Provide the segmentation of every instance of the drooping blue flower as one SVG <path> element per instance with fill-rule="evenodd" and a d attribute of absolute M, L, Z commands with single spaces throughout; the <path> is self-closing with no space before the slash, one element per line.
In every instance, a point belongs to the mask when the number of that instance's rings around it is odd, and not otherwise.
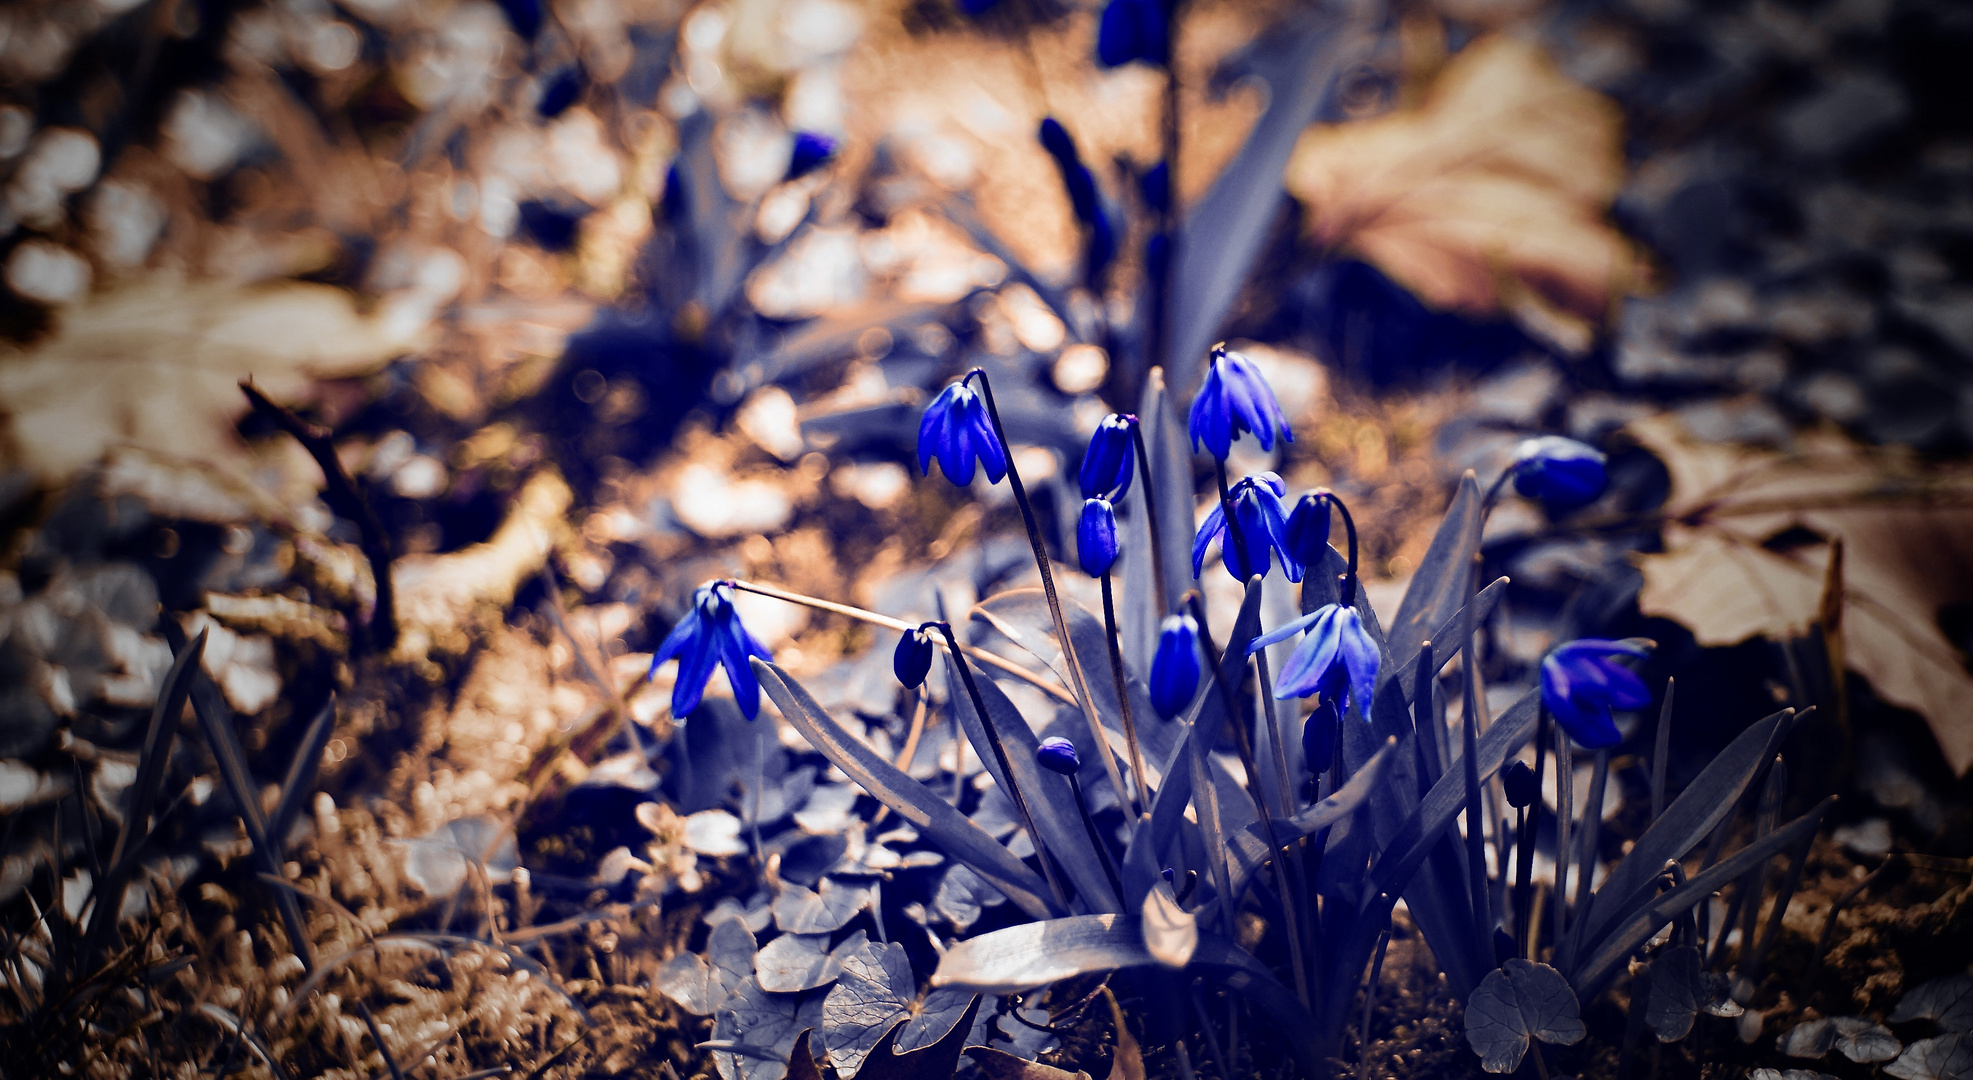
<path fill-rule="evenodd" d="M 1162 622 L 1159 641 L 1151 665 L 1149 695 L 1154 708 L 1162 719 L 1170 720 L 1189 706 L 1196 693 L 1202 673 L 1197 624 L 1191 615 L 1181 613 L 1166 617 Z"/>
<path fill-rule="evenodd" d="M 714 581 L 701 586 L 695 593 L 692 608 L 667 636 L 655 654 L 646 679 L 652 678 L 660 665 L 676 656 L 679 665 L 672 693 L 671 715 L 682 722 L 699 704 L 715 665 L 724 667 L 739 707 L 749 720 L 756 718 L 759 708 L 759 685 L 749 665 L 750 656 L 771 660 L 773 655 L 752 637 L 741 622 L 732 601 L 732 587 L 728 582 Z"/>
<path fill-rule="evenodd" d="M 933 662 L 935 647 L 933 635 L 928 626 L 920 626 L 903 632 L 894 654 L 894 672 L 902 685 L 914 689 L 923 684 Z"/>
<path fill-rule="evenodd" d="M 1343 704 L 1341 696 L 1346 691 L 1367 722 L 1381 654 L 1376 642 L 1369 636 L 1356 609 L 1331 602 L 1256 639 L 1249 647 L 1249 654 L 1306 629 L 1307 633 L 1283 666 L 1275 687 L 1276 698 L 1304 697 L 1320 692 L 1324 700 L 1334 700 L 1340 709 Z"/>
<path fill-rule="evenodd" d="M 1552 716 L 1577 743 L 1589 749 L 1604 749 L 1622 741 L 1611 714 L 1613 709 L 1637 709 L 1649 703 L 1651 695 L 1642 680 L 1628 668 L 1617 662 L 1618 657 L 1641 657 L 1647 655 L 1645 648 L 1622 641 L 1588 638 L 1571 641 L 1554 650 L 1542 661 L 1540 670 L 1542 699 Z"/>
<path fill-rule="evenodd" d="M 1040 741 L 1036 751 L 1037 762 L 1045 768 L 1060 775 L 1073 776 L 1078 772 L 1080 765 L 1077 753 L 1072 742 L 1065 737 L 1048 737 Z"/>
<path fill-rule="evenodd" d="M 1079 471 L 1080 490 L 1085 499 L 1102 498 L 1115 502 L 1121 500 L 1128 490 L 1134 474 L 1134 459 L 1132 430 L 1138 421 L 1134 415 L 1113 413 L 1104 418 L 1092 435 Z"/>
<path fill-rule="evenodd" d="M 1094 498 L 1085 500 L 1078 522 L 1077 543 L 1078 560 L 1084 572 L 1093 578 L 1100 578 L 1109 572 L 1119 556 L 1119 544 L 1113 506 L 1107 499 Z"/>
<path fill-rule="evenodd" d="M 1608 486 L 1606 456 L 1595 448 L 1566 437 L 1550 435 L 1527 439 L 1517 446 L 1512 467 L 1515 489 L 1523 496 L 1540 501 L 1551 511 L 1562 512 L 1575 509 L 1593 502 L 1601 496 Z"/>
<path fill-rule="evenodd" d="M 984 466 L 989 482 L 999 483 L 1007 472 L 1007 456 L 980 397 L 962 379 L 948 386 L 925 411 L 920 428 L 918 446 L 921 471 L 928 476 L 931 462 L 936 455 L 946 478 L 962 486 L 972 483 L 976 463 Z"/>
<path fill-rule="evenodd" d="M 799 131 L 794 137 L 790 160 L 785 179 L 793 180 L 812 172 L 832 159 L 838 150 L 837 140 L 825 134 L 809 131 Z"/>
<path fill-rule="evenodd" d="M 1165 9 L 1161 0 L 1109 0 L 1101 14 L 1098 33 L 1097 53 L 1100 63 L 1106 67 L 1118 67 L 1136 60 L 1162 66 L 1169 61 L 1169 33 Z"/>
<path fill-rule="evenodd" d="M 1305 720 L 1302 736 L 1302 744 L 1305 766 L 1310 773 L 1317 776 L 1329 770 L 1333 762 L 1339 716 L 1337 705 L 1333 699 L 1324 698 Z"/>
<path fill-rule="evenodd" d="M 1195 536 L 1192 558 L 1195 579 L 1202 571 L 1205 554 L 1214 542 L 1220 543 L 1223 565 L 1235 579 L 1243 583 L 1255 574 L 1265 575 L 1272 563 L 1272 553 L 1280 552 L 1288 578 L 1300 582 L 1304 568 L 1291 554 L 1288 545 L 1285 515 L 1280 500 L 1287 487 L 1277 474 L 1264 472 L 1243 478 L 1229 489 L 1228 500 L 1232 503 L 1239 540 L 1228 533 L 1224 505 L 1215 505 Z"/>
<path fill-rule="evenodd" d="M 1288 517 L 1285 532 L 1286 544 L 1284 558 L 1295 571 L 1288 574 L 1291 581 L 1299 582 L 1306 570 L 1320 566 L 1328 543 L 1331 527 L 1333 495 L 1325 489 L 1305 494 L 1299 499 Z"/>
<path fill-rule="evenodd" d="M 1203 448 L 1221 462 L 1227 458 L 1233 440 L 1243 432 L 1251 432 L 1264 450 L 1272 450 L 1277 432 L 1286 442 L 1294 439 L 1277 398 L 1256 366 L 1245 356 L 1216 345 L 1203 382 L 1188 414 L 1188 430 L 1194 449 Z"/>

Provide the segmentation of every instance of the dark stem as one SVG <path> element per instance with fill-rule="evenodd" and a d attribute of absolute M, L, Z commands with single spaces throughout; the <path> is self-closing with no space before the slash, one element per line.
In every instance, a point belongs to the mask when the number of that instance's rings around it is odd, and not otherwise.
<path fill-rule="evenodd" d="M 1088 839 L 1098 854 L 1107 878 L 1120 899 L 1126 895 L 1119 876 L 1107 847 L 1102 840 L 1091 815 L 1078 777 L 1072 773 L 1067 775 Z"/>
<path fill-rule="evenodd" d="M 1558 727 L 1555 732 L 1555 760 L 1557 795 L 1557 830 L 1556 877 L 1553 894 L 1554 924 L 1551 957 L 1560 959 L 1565 942 L 1568 919 L 1568 876 L 1571 866 L 1571 842 L 1574 811 L 1573 770 L 1573 753 L 1570 734 Z"/>
<path fill-rule="evenodd" d="M 1575 860 L 1578 867 L 1574 901 L 1576 919 L 1568 945 L 1568 956 L 1574 958 L 1582 932 L 1582 916 L 1586 913 L 1591 894 L 1591 881 L 1598 857 L 1601 810 L 1608 782 L 1609 766 L 1609 750 L 1600 748 L 1595 754 L 1591 783 L 1582 810 L 1580 849 Z"/>
<path fill-rule="evenodd" d="M 1515 467 L 1509 466 L 1488 489 L 1484 495 L 1482 509 L 1483 514 L 1489 513 L 1496 503 L 1505 486 L 1515 473 Z"/>
<path fill-rule="evenodd" d="M 1269 862 L 1285 911 L 1295 903 L 1282 862 L 1282 848 L 1272 814 L 1258 789 L 1258 769 L 1247 730 L 1237 703 L 1238 696 L 1227 680 L 1221 664 L 1221 655 L 1212 637 L 1203 600 L 1196 589 L 1187 592 L 1187 599 L 1199 628 L 1200 641 L 1226 714 L 1226 726 L 1230 729 L 1246 775 L 1248 791 L 1257 811 L 1269 844 Z M 1291 960 L 1298 994 L 1304 1006 L 1309 1004 L 1303 949 L 1296 920 L 1291 916 L 1285 920 Z"/>
<path fill-rule="evenodd" d="M 1171 612 L 1165 566 L 1160 523 L 1152 495 L 1150 459 L 1142 433 L 1142 420 L 1131 425 L 1132 441 L 1140 478 L 1140 492 L 1146 515 L 1157 609 L 1161 617 Z"/>
<path fill-rule="evenodd" d="M 1379 933 L 1372 963 L 1368 982 L 1365 989 L 1365 999 L 1359 1035 L 1359 1064 L 1364 1062 L 1369 1041 L 1369 1030 L 1377 989 L 1390 939 L 1390 930 L 1387 928 Z"/>
<path fill-rule="evenodd" d="M 976 377 L 998 440 L 1007 459 L 1007 479 L 1023 520 L 1040 576 L 1046 601 L 1053 620 L 1068 677 L 1114 789 L 1120 793 L 1124 790 L 1123 780 L 1090 696 L 1056 589 L 1047 547 L 1029 497 L 1019 474 L 1011 444 L 1007 437 L 985 369 L 973 368 L 965 378 Z"/>
<path fill-rule="evenodd" d="M 1352 515 L 1344 502 L 1332 494 L 1330 501 L 1344 520 L 1347 542 L 1347 570 L 1339 584 L 1339 603 L 1344 607 L 1354 606 L 1359 563 L 1359 543 L 1357 529 Z"/>
<path fill-rule="evenodd" d="M 1018 786 L 1004 745 L 949 623 L 939 620 L 933 624 L 945 638 L 949 647 L 949 657 L 957 667 L 963 684 L 981 722 L 1001 773 L 1007 780 L 1007 793 L 1021 815 L 1023 823 L 1035 847 L 1038 860 L 1058 902 L 1065 910 L 1068 906 L 1067 892 L 1056 877 L 1025 797 Z"/>
<path fill-rule="evenodd" d="M 1544 749 L 1549 738 L 1550 718 L 1545 703 L 1537 701 L 1538 725 L 1533 744 L 1535 755 L 1535 798 L 1528 808 L 1522 808 L 1523 831 L 1516 860 L 1515 907 L 1518 945 L 1530 961 L 1538 960 L 1532 949 L 1531 935 L 1532 873 L 1534 838 L 1538 830 L 1541 802 L 1541 792 L 1545 763 Z"/>
<path fill-rule="evenodd" d="M 1124 733 L 1126 737 L 1134 785 L 1133 808 L 1134 815 L 1143 813 L 1149 801 L 1149 791 L 1137 729 L 1129 699 L 1113 599 L 1111 575 L 1106 571 L 1101 578 L 1101 592 L 1108 650 Z"/>
<path fill-rule="evenodd" d="M 1657 727 L 1654 736 L 1654 755 L 1652 761 L 1651 790 L 1651 814 L 1648 824 L 1656 822 L 1662 813 L 1664 804 L 1671 717 L 1674 697 L 1675 678 L 1668 678 Z"/>
<path fill-rule="evenodd" d="M 1224 538 L 1222 542 L 1222 559 L 1227 555 L 1226 546 L 1230 543 L 1242 569 L 1252 569 L 1254 565 L 1247 546 L 1247 539 L 1239 528 L 1230 495 L 1224 461 L 1215 460 L 1215 473 L 1224 522 Z"/>
<path fill-rule="evenodd" d="M 288 409 L 272 401 L 249 382 L 239 384 L 253 411 L 267 418 L 298 441 L 325 474 L 324 499 L 332 511 L 357 525 L 361 548 L 369 564 L 375 584 L 375 607 L 369 622 L 367 636 L 375 652 L 386 653 L 394 646 L 398 631 L 390 566 L 393 556 L 390 538 L 359 483 L 351 477 L 336 454 L 331 429 L 307 422 Z"/>
<path fill-rule="evenodd" d="M 1484 852 L 1484 819 L 1477 763 L 1477 742 L 1479 718 L 1475 681 L 1472 676 L 1475 660 L 1469 631 L 1462 646 L 1464 694 L 1462 724 L 1462 770 L 1465 783 L 1466 847 L 1474 931 L 1483 937 L 1490 934 L 1493 922 L 1490 908 Z"/>

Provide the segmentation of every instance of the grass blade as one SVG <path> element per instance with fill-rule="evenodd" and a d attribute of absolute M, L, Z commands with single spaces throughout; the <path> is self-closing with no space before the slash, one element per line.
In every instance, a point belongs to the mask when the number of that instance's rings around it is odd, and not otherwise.
<path fill-rule="evenodd" d="M 287 838 L 304 802 L 312 792 L 322 753 L 335 727 L 335 700 L 332 694 L 311 721 L 296 750 L 281 788 L 281 796 L 268 826 L 269 838 L 284 849 Z"/>

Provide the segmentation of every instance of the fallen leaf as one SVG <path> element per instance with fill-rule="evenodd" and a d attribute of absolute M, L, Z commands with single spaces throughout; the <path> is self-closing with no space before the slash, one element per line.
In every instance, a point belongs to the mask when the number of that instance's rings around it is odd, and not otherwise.
<path fill-rule="evenodd" d="M 1770 548 L 1766 543 L 1785 531 L 1800 529 L 1843 545 L 1841 639 L 1845 665 L 1868 678 L 1880 698 L 1924 715 L 1957 775 L 1973 767 L 1973 718 L 1962 706 L 1973 694 L 1973 678 L 1956 646 L 1939 630 L 1938 615 L 1945 604 L 1973 600 L 1973 470 L 1924 465 L 1895 452 L 1870 450 L 1834 436 L 1809 437 L 1792 454 L 1701 442 L 1668 414 L 1630 424 L 1629 433 L 1664 462 L 1671 476 L 1662 553 L 1637 557 L 1645 579 L 1639 609 L 1687 625 L 1702 646 L 1729 646 L 1759 635 L 1785 641 L 1806 634 L 1819 617 L 1831 555 L 1829 542 Z"/>
<path fill-rule="evenodd" d="M 1479 316 L 1509 311 L 1531 330 L 1576 352 L 1588 348 L 1594 326 L 1638 276 L 1639 255 L 1605 217 L 1624 176 L 1620 111 L 1614 103 L 1565 77 L 1536 44 L 1497 34 L 1474 41 L 1445 64 L 1416 106 L 1355 123 L 1313 126 L 1303 133 L 1284 174 L 1284 186 L 1306 206 L 1309 237 L 1321 247 L 1355 251 L 1433 306 Z"/>
<path fill-rule="evenodd" d="M 220 281 L 188 282 L 162 274 L 96 295 L 64 312 L 56 332 L 24 351 L 0 347 L 0 400 L 5 402 L 8 454 L 52 483 L 101 457 L 110 446 L 131 445 L 180 458 L 226 464 L 244 452 L 233 423 L 248 408 L 236 385 L 250 376 L 263 391 L 282 401 L 304 396 L 311 377 L 341 377 L 369 372 L 417 344 L 373 317 L 360 314 L 351 293 L 325 285 L 290 283 L 252 286 Z"/>
<path fill-rule="evenodd" d="M 464 655 L 472 643 L 471 630 L 479 613 L 504 611 L 519 584 L 541 568 L 557 536 L 568 527 L 563 519 L 574 495 L 554 469 L 544 468 L 528 480 L 515 497 L 507 518 L 487 541 L 447 554 L 400 558 L 392 567 L 400 635 L 393 655 L 400 661 L 412 661 L 436 652 Z"/>

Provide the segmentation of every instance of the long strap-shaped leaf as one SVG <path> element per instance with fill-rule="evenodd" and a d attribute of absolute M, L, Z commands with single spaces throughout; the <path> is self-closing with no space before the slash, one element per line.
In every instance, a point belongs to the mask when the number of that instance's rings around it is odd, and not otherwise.
<path fill-rule="evenodd" d="M 1107 880 L 1101 860 L 1080 820 L 1080 811 L 1066 779 L 1041 770 L 1035 756 L 1040 744 L 1028 722 L 992 680 L 979 678 L 975 684 L 1007 751 L 1013 775 L 1006 779 L 1025 794 L 1040 840 L 1064 871 L 1088 911 L 1121 911 L 1121 901 Z M 980 717 L 975 714 L 969 696 L 959 689 L 957 671 L 948 671 L 953 690 L 949 699 L 982 762 L 996 760 Z M 949 654 L 945 659 L 949 668 L 953 661 Z"/>
<path fill-rule="evenodd" d="M 1387 627 L 1387 648 L 1395 667 L 1415 660 L 1421 643 L 1437 632 L 1434 628 L 1454 617 L 1466 602 L 1468 577 L 1475 572 L 1474 556 L 1479 548 L 1483 515 L 1483 499 L 1472 469 L 1466 471 L 1424 557 L 1420 562 L 1395 616 Z M 1444 637 L 1432 636 L 1428 639 L 1444 643 Z M 1449 647 L 1441 655 L 1450 655 Z"/>
<path fill-rule="evenodd" d="M 1377 786 L 1384 782 L 1386 767 L 1394 757 L 1397 742 L 1390 739 L 1382 749 L 1337 792 L 1289 819 L 1276 822 L 1276 831 L 1284 846 L 1329 827 L 1357 809 Z M 1241 896 L 1250 877 L 1270 857 L 1265 829 L 1257 821 L 1233 833 L 1226 842 L 1233 897 Z"/>
<path fill-rule="evenodd" d="M 1635 844 L 1592 897 L 1575 938 L 1576 942 L 1594 942 L 1599 934 L 1648 901 L 1652 884 L 1668 859 L 1681 859 L 1733 810 L 1754 774 L 1773 756 L 1784 733 L 1791 710 L 1783 710 L 1751 725 L 1720 752 Z M 1566 969 L 1576 957 L 1565 954 L 1557 965 Z"/>
<path fill-rule="evenodd" d="M 1093 972 L 1160 964 L 1146 947 L 1138 919 L 1105 913 L 1016 925 L 963 941 L 948 949 L 928 983 L 933 987 L 954 987 L 1006 994 Z M 1321 1058 L 1313 1041 L 1314 1019 L 1262 963 L 1229 939 L 1215 934 L 1201 934 L 1187 969 L 1214 976 L 1220 985 L 1239 991 L 1272 1019 L 1306 1077 L 1320 1076 Z"/>
<path fill-rule="evenodd" d="M 803 688 L 775 664 L 755 658 L 751 665 L 771 699 L 808 742 L 857 783 L 984 878 L 1034 919 L 1060 914 L 1049 899 L 1047 884 L 1002 845 L 944 801 L 843 729 Z"/>
<path fill-rule="evenodd" d="M 1809 812 L 1648 903 L 1600 939 L 1585 938 L 1584 948 L 1589 957 L 1569 975 L 1580 999 L 1586 1001 L 1600 991 L 1621 962 L 1666 925 L 1731 880 L 1791 846 L 1805 841 L 1837 799 L 1830 795 Z"/>

